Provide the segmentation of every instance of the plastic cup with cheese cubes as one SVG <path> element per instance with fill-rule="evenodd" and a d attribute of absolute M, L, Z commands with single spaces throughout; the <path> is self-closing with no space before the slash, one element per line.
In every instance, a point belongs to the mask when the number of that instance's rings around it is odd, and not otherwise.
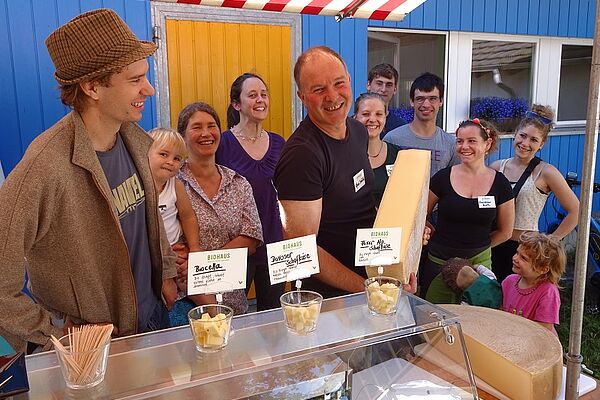
<path fill-rule="evenodd" d="M 218 351 L 226 346 L 228 342 L 230 334 L 231 321 L 233 316 L 233 310 L 229 307 L 222 305 L 213 304 L 199 306 L 192 309 L 188 312 L 188 317 L 192 334 L 195 344 L 197 350 L 205 353 L 213 353 Z"/>
<path fill-rule="evenodd" d="M 395 278 L 383 276 L 377 276 L 365 280 L 364 284 L 368 307 L 371 313 L 377 315 L 390 315 L 396 313 L 398 300 L 401 289 L 401 282 Z"/>
<path fill-rule="evenodd" d="M 323 299 L 322 295 L 313 291 L 301 290 L 296 290 L 285 293 L 279 298 L 287 327 L 290 332 L 300 335 L 305 335 L 315 331 Z"/>

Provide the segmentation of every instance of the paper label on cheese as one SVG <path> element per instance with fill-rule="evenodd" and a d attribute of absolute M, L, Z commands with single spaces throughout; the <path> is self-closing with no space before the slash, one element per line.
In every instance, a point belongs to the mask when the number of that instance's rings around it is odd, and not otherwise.
<path fill-rule="evenodd" d="M 357 229 L 357 234 L 355 248 L 355 266 L 376 265 L 391 265 L 399 262 L 400 256 L 400 252 L 402 228 L 384 228 L 362 229 Z"/>
<path fill-rule="evenodd" d="M 305 236 L 277 242 L 267 244 L 267 257 L 269 273 L 271 284 L 275 284 L 293 280 L 306 278 L 313 274 L 319 273 L 319 265 L 317 253 L 316 236 L 314 234 Z"/>
<path fill-rule="evenodd" d="M 189 253 L 188 260 L 188 295 L 215 293 L 231 291 L 237 289 L 245 289 L 246 285 L 247 258 L 248 252 L 248 248 L 238 248 L 236 249 L 231 249 Z"/>

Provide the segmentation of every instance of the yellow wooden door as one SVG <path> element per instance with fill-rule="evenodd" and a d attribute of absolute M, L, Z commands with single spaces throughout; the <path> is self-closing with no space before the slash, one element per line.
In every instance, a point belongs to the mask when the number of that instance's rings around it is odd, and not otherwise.
<path fill-rule="evenodd" d="M 191 102 L 202 101 L 209 103 L 216 109 L 220 116 L 223 129 L 226 129 L 226 110 L 229 103 L 229 92 L 231 84 L 236 77 L 246 72 L 256 73 L 264 79 L 268 86 L 271 99 L 269 117 L 264 125 L 265 129 L 278 133 L 286 138 L 292 134 L 292 103 L 293 99 L 291 77 L 291 28 L 287 26 L 166 19 L 166 32 L 170 113 L 172 126 L 176 127 L 178 114 L 183 107 Z"/>

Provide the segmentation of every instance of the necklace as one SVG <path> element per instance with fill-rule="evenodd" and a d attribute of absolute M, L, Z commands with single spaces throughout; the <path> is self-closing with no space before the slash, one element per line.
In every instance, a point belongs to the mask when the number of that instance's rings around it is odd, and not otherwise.
<path fill-rule="evenodd" d="M 369 158 L 374 158 L 378 157 L 381 153 L 384 145 L 384 142 L 382 141 L 378 152 L 376 153 L 378 154 L 372 155 L 368 154 L 368 150 L 367 153 Z"/>
<path fill-rule="evenodd" d="M 522 278 L 521 276 L 515 283 L 515 287 L 517 291 L 519 294 L 524 296 L 529 295 L 536 291 L 536 290 L 540 285 L 539 283 L 535 285 L 532 287 L 524 289 L 519 288 L 519 286 L 518 285 Z"/>
<path fill-rule="evenodd" d="M 231 129 L 232 133 L 238 138 L 242 140 L 247 140 L 253 143 L 257 141 L 259 139 L 263 137 L 263 134 L 266 134 L 266 132 L 263 128 L 256 136 L 246 136 L 239 132 L 239 128 L 236 126 L 232 128 Z"/>

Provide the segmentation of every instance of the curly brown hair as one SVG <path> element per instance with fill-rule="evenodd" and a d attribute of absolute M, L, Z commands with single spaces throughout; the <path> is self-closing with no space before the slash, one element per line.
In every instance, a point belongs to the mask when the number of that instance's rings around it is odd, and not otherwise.
<path fill-rule="evenodd" d="M 563 246 L 558 240 L 551 236 L 538 232 L 524 232 L 519 239 L 519 246 L 528 258 L 532 266 L 533 270 L 541 274 L 537 280 L 538 282 L 549 281 L 557 285 L 566 267 L 566 255 Z"/>
<path fill-rule="evenodd" d="M 457 277 L 461 269 L 465 267 L 465 266 L 473 268 L 475 270 L 474 266 L 470 260 L 462 258 L 455 257 L 447 260 L 441 268 L 441 274 L 442 280 L 446 286 L 456 293 L 462 293 L 463 289 L 458 286 L 457 281 Z"/>
<path fill-rule="evenodd" d="M 499 140 L 499 134 L 498 130 L 495 125 L 491 122 L 486 120 L 480 119 L 474 118 L 476 119 L 462 121 L 457 128 L 456 135 L 460 129 L 465 127 L 472 126 L 477 127 L 480 131 L 480 135 L 483 140 L 491 139 L 492 142 L 488 151 L 490 153 L 494 151 L 498 148 Z"/>

